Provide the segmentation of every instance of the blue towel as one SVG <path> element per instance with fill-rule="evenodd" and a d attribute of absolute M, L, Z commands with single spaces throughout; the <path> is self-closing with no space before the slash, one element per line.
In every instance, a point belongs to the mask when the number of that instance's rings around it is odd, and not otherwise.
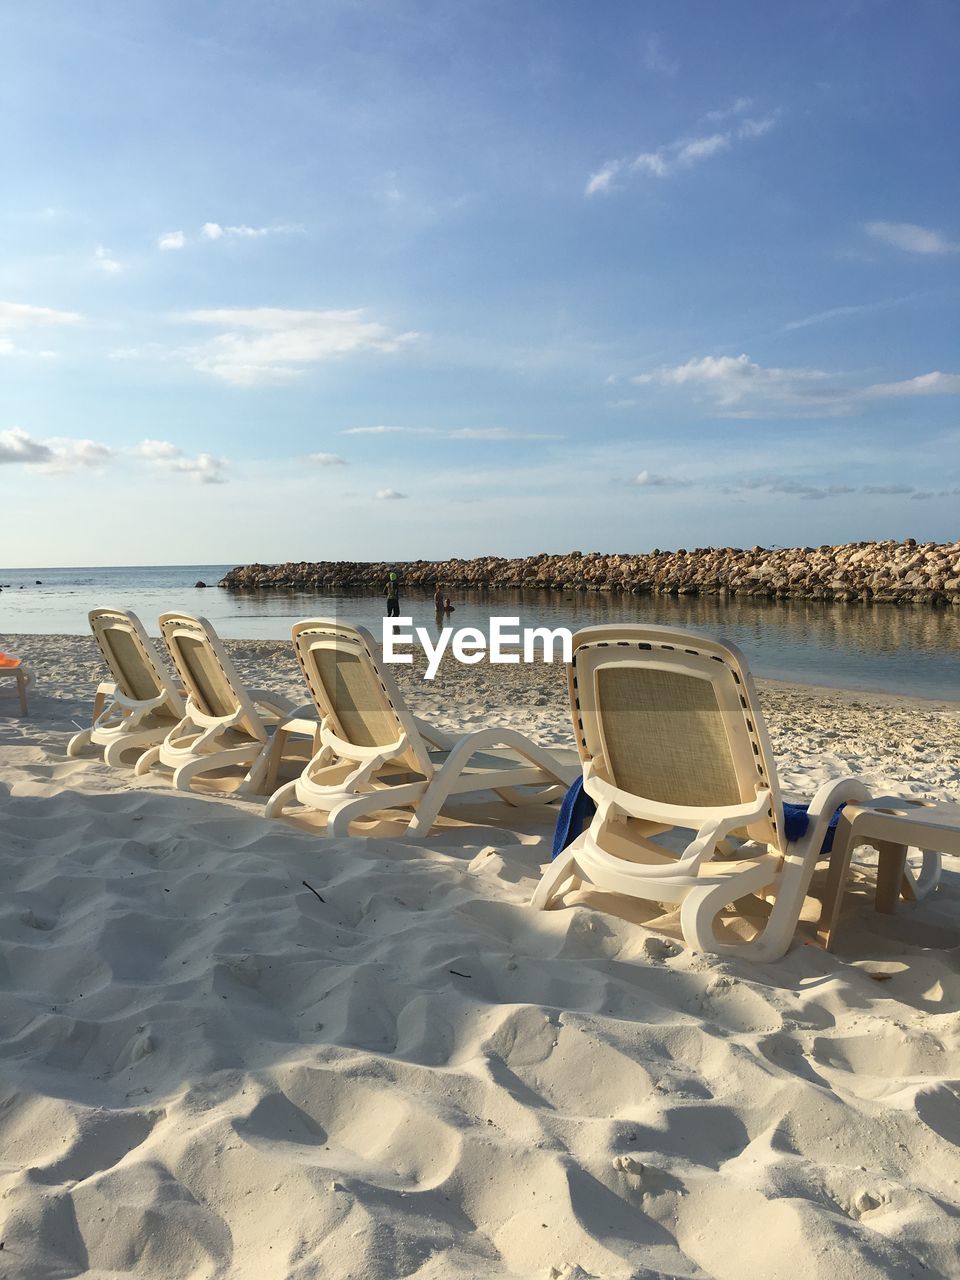
<path fill-rule="evenodd" d="M 584 829 L 590 822 L 595 812 L 595 804 L 583 789 L 583 776 L 577 778 L 568 790 L 563 800 L 555 829 L 552 852 L 552 859 L 556 858 Z"/>
<path fill-rule="evenodd" d="M 784 803 L 784 831 L 787 841 L 791 843 L 801 838 L 806 834 L 809 824 L 808 804 L 794 804 Z M 837 827 L 844 805 L 840 805 L 831 817 L 820 852 L 820 856 L 829 853 L 832 849 Z"/>
<path fill-rule="evenodd" d="M 583 789 L 583 781 L 581 777 L 576 779 L 567 792 L 562 803 L 554 834 L 552 858 L 556 858 L 587 826 L 595 813 L 595 804 Z M 808 804 L 784 804 L 784 831 L 787 841 L 791 843 L 800 839 L 806 834 L 809 824 Z M 831 851 L 838 822 L 844 806 L 841 805 L 832 816 L 820 852 L 821 856 Z"/>

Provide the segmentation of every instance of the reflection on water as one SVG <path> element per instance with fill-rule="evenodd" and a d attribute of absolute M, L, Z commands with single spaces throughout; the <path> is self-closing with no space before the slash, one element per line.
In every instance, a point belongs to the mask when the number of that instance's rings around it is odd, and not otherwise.
<path fill-rule="evenodd" d="M 654 597 L 512 589 L 460 591 L 452 595 L 455 612 L 446 618 L 448 625 L 485 627 L 490 614 L 520 618 L 520 625 L 581 626 L 630 621 L 689 627 L 719 635 L 743 649 L 757 675 L 806 682 L 960 700 L 960 610 L 793 601 L 675 597 Z M 287 639 L 294 620 L 309 616 L 338 616 L 378 631 L 384 603 L 380 595 L 353 593 L 326 595 L 296 592 L 234 592 L 194 589 L 196 579 L 215 584 L 225 570 L 224 565 L 118 569 L 0 570 L 0 583 L 12 585 L 0 593 L 0 628 L 7 633 L 86 633 L 86 612 L 97 605 L 112 604 L 135 609 L 154 633 L 158 614 L 165 609 L 182 608 L 205 614 L 226 637 Z M 433 593 L 410 591 L 402 597 L 402 612 L 435 632 Z"/>

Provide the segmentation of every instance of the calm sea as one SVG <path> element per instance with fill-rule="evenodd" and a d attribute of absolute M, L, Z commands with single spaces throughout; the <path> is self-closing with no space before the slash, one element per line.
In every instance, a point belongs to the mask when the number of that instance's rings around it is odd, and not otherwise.
<path fill-rule="evenodd" d="M 609 622 L 638 621 L 695 628 L 732 641 L 746 653 L 756 675 L 823 685 L 960 700 L 960 611 L 810 602 L 641 597 L 520 590 L 456 593 L 451 623 L 484 627 L 491 614 L 520 617 L 521 625 L 583 626 Z M 196 589 L 197 579 L 214 585 L 231 565 L 0 570 L 0 634 L 85 634 L 87 610 L 107 604 L 134 609 L 154 634 L 158 614 L 174 607 L 205 615 L 225 637 L 287 639 L 292 621 L 308 616 L 338 616 L 378 631 L 383 602 L 377 595 L 256 592 L 234 593 L 212 587 Z M 404 597 L 404 609 L 421 625 L 433 625 L 432 597 L 411 591 Z"/>

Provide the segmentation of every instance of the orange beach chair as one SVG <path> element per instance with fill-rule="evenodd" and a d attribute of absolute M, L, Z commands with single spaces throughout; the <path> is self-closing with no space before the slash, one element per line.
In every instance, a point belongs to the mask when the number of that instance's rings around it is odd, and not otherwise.
<path fill-rule="evenodd" d="M 26 690 L 32 679 L 30 672 L 23 665 L 22 660 L 0 652 L 0 677 L 8 676 L 16 679 L 21 715 L 28 715 Z"/>

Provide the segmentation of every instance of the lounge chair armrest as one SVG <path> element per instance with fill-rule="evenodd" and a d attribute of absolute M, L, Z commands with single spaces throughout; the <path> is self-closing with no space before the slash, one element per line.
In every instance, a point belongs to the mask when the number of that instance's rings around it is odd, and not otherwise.
<path fill-rule="evenodd" d="M 770 797 L 768 792 L 761 792 L 756 803 L 712 811 L 701 824 L 694 839 L 688 844 L 677 859 L 673 863 L 639 864 L 631 866 L 631 875 L 641 878 L 645 876 L 662 881 L 696 876 L 702 863 L 711 861 L 729 833 L 738 829 L 747 821 L 766 812 Z M 613 802 L 608 801 L 599 806 L 595 817 L 587 833 L 586 847 L 592 851 L 603 850 L 603 828 L 608 819 L 609 809 Z M 692 810 L 683 810 L 685 821 L 681 823 L 669 823 L 667 829 L 678 826 L 689 827 Z M 655 828 L 646 834 L 656 834 Z"/>
<path fill-rule="evenodd" d="M 303 716 L 296 713 L 278 722 L 276 732 L 294 733 L 306 736 L 315 736 L 320 726 L 319 720 L 315 717 Z"/>
<path fill-rule="evenodd" d="M 707 826 L 722 821 L 726 827 L 725 834 L 763 816 L 770 805 L 770 792 L 764 788 L 755 798 L 740 805 L 719 808 L 675 805 L 639 797 L 618 788 L 597 775 L 588 761 L 583 772 L 585 790 L 598 806 L 598 810 L 614 808 L 627 816 L 664 824 L 671 827 L 703 829 Z"/>
<path fill-rule="evenodd" d="M 871 799 L 871 793 L 862 781 L 852 776 L 828 781 L 822 784 L 815 794 L 808 808 L 808 815 L 811 821 L 825 815 L 829 818 L 841 804 L 856 803 Z"/>
<path fill-rule="evenodd" d="M 696 874 L 701 864 L 712 860 L 717 853 L 722 851 L 727 836 L 744 825 L 744 816 L 750 819 L 759 817 L 766 812 L 769 804 L 769 792 L 763 792 L 763 806 L 748 815 L 738 815 L 728 811 L 726 816 L 710 819 L 701 826 L 695 838 L 685 848 L 676 865 L 674 874 Z"/>
<path fill-rule="evenodd" d="M 430 746 L 443 750 L 449 750 L 454 747 L 458 739 L 433 725 L 429 722 L 415 716 L 414 721 L 420 733 Z"/>
<path fill-rule="evenodd" d="M 329 717 L 320 722 L 320 741 L 334 756 L 341 760 L 361 763 L 379 759 L 386 761 L 402 756 L 407 749 L 409 742 L 406 734 L 402 733 L 395 743 L 362 747 L 348 742 L 340 738 L 330 726 Z"/>
<path fill-rule="evenodd" d="M 565 763 L 555 758 L 548 749 L 534 742 L 520 731 L 507 727 L 474 730 L 453 741 L 449 754 L 440 769 L 446 774 L 452 775 L 462 768 L 473 754 L 498 746 L 506 747 L 517 752 L 531 764 L 542 769 L 560 784 L 567 788 L 573 783 L 580 771 L 577 765 Z"/>
<path fill-rule="evenodd" d="M 116 692 L 116 684 L 112 681 L 103 681 L 98 686 L 95 695 L 93 711 L 93 717 L 94 723 L 98 719 L 103 710 L 107 699 L 114 696 Z"/>
<path fill-rule="evenodd" d="M 291 700 L 283 696 L 268 691 L 249 689 L 247 691 L 251 699 L 256 703 L 282 714 L 289 715 L 299 709 L 297 705 Z"/>
<path fill-rule="evenodd" d="M 827 832 L 830 819 L 837 808 L 850 803 L 856 803 L 871 799 L 871 793 L 862 781 L 853 777 L 830 780 L 820 786 L 808 808 L 808 826 L 804 835 L 788 847 L 788 856 L 811 857 L 815 860 L 820 854 Z"/>
<path fill-rule="evenodd" d="M 319 725 L 319 717 L 317 713 L 316 708 L 311 700 L 293 707 L 286 718 L 291 721 L 295 720 L 308 721 Z"/>

